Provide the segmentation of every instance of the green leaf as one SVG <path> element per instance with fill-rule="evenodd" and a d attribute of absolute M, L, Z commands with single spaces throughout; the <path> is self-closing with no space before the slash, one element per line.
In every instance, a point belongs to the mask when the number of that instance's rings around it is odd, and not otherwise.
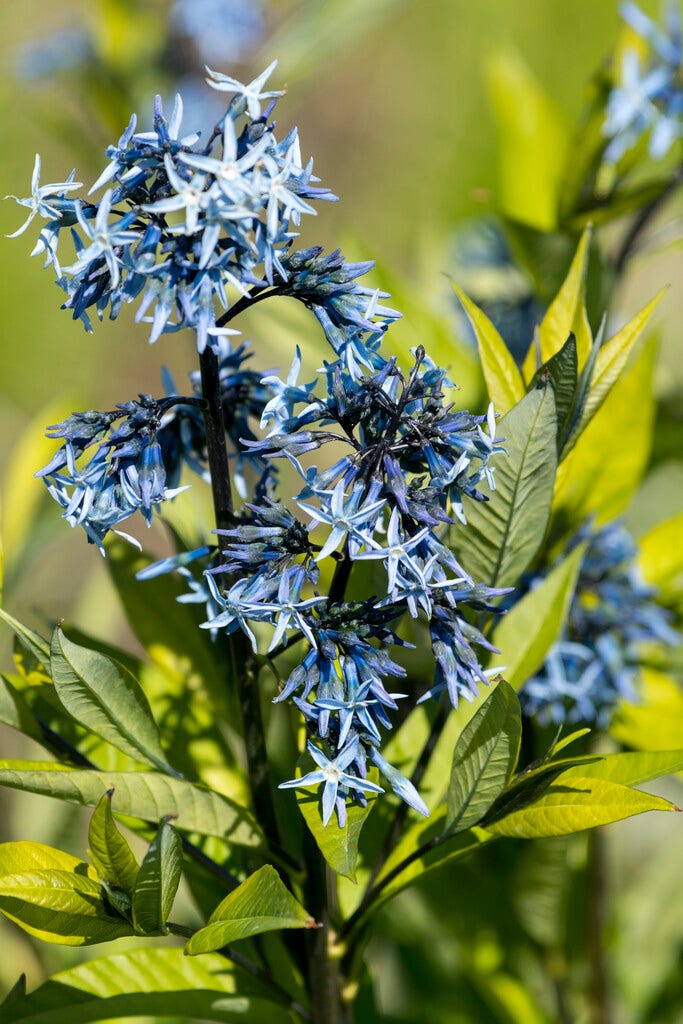
<path fill-rule="evenodd" d="M 668 750 L 683 747 L 683 692 L 676 678 L 645 667 L 642 671 L 641 700 L 638 704 L 621 703 L 610 725 L 609 732 L 620 742 L 637 749 L 656 750 Z"/>
<path fill-rule="evenodd" d="M 83 1024 L 128 1017 L 150 1016 L 163 1018 L 202 1019 L 228 1024 L 238 1021 L 248 1024 L 291 1024 L 291 1013 L 271 1001 L 255 982 L 235 970 L 233 965 L 217 954 L 195 959 L 185 957 L 181 948 L 146 948 L 95 959 L 57 974 L 23 999 L 14 999 L 11 1004 L 2 1006 L 2 1024 Z"/>
<path fill-rule="evenodd" d="M 113 789 L 112 809 L 115 813 L 156 823 L 169 814 L 177 816 L 177 827 L 185 831 L 220 837 L 238 845 L 261 846 L 262 838 L 257 825 L 248 811 L 227 797 L 190 782 L 154 772 L 103 772 L 92 770 L 70 769 L 52 762 L 8 761 L 0 761 L 0 785 L 95 807 L 107 791 Z"/>
<path fill-rule="evenodd" d="M 176 600 L 187 588 L 175 575 L 164 575 L 147 580 L 137 581 L 135 574 L 150 564 L 152 558 L 136 551 L 130 544 L 115 539 L 107 548 L 107 565 L 131 627 L 151 659 L 172 674 L 179 675 L 185 684 L 191 677 L 193 689 L 207 684 L 223 689 L 224 668 L 213 644 L 208 642 L 206 633 L 198 628 L 204 617 L 202 609 L 192 604 L 182 604 Z"/>
<path fill-rule="evenodd" d="M 468 297 L 454 281 L 453 287 L 468 316 L 477 339 L 478 348 L 488 394 L 497 412 L 505 413 L 524 397 L 525 388 L 518 368 L 506 344 L 487 316 Z"/>
<path fill-rule="evenodd" d="M 577 348 L 577 363 L 579 370 L 587 360 L 592 340 L 585 313 L 585 285 L 590 251 L 591 229 L 587 228 L 583 233 L 564 283 L 550 305 L 539 328 L 539 336 L 541 363 L 545 364 L 562 349 L 571 333 L 575 333 Z M 523 372 L 526 380 L 530 380 L 535 373 L 535 346 L 531 346 L 524 363 Z"/>
<path fill-rule="evenodd" d="M 521 714 L 518 700 L 514 690 L 502 679 L 464 730 L 455 747 L 447 799 L 447 812 L 446 823 L 448 832 L 463 832 L 480 821 L 510 780 L 518 759 L 521 739 Z"/>
<path fill-rule="evenodd" d="M 30 934 L 47 942 L 77 946 L 87 945 L 110 940 L 133 933 L 129 923 L 110 912 L 99 881 L 93 877 L 92 869 L 58 850 L 32 843 L 9 843 L 0 845 L 0 911 Z"/>
<path fill-rule="evenodd" d="M 129 892 L 133 892 L 138 874 L 138 864 L 134 855 L 127 842 L 117 828 L 111 809 L 113 790 L 109 790 L 99 802 L 91 818 L 88 834 L 91 857 L 100 877 L 106 882 Z"/>
<path fill-rule="evenodd" d="M 597 356 L 588 394 L 581 413 L 581 417 L 577 430 L 577 435 L 583 431 L 602 405 L 610 391 L 622 374 L 635 345 L 646 326 L 653 312 L 667 289 L 662 289 L 651 301 L 616 334 L 601 346 Z"/>
<path fill-rule="evenodd" d="M 49 645 L 43 638 L 11 616 L 0 607 L 0 619 L 4 621 L 14 632 L 21 643 L 33 656 L 39 664 L 48 670 L 50 662 L 50 649 Z"/>
<path fill-rule="evenodd" d="M 223 900 L 212 914 L 207 925 L 199 930 L 188 942 L 184 952 L 190 955 L 209 953 L 237 940 L 270 931 L 282 929 L 318 927 L 316 922 L 287 889 L 274 868 L 269 865 L 265 865 L 249 877 Z"/>
<path fill-rule="evenodd" d="M 683 572 L 683 546 L 680 542 L 683 532 L 683 513 L 659 523 L 639 540 L 638 566 L 646 583 L 662 588 L 669 584 Z"/>
<path fill-rule="evenodd" d="M 568 834 L 617 821 L 650 810 L 672 811 L 678 809 L 667 800 L 609 781 L 572 774 L 565 784 L 563 779 L 553 782 L 537 800 L 486 826 L 488 831 L 494 835 L 521 838 L 535 838 Z"/>
<path fill-rule="evenodd" d="M 65 852 L 41 843 L 25 841 L 4 843 L 0 845 L 0 876 L 16 874 L 22 871 L 54 870 L 77 873 L 86 876 L 92 880 L 97 881 L 97 873 L 93 867 L 80 859 Z"/>
<path fill-rule="evenodd" d="M 568 142 L 568 130 L 563 113 L 542 89 L 525 63 L 515 53 L 503 52 L 496 55 L 487 63 L 487 79 L 498 130 L 499 201 L 506 215 L 548 232 L 556 226 L 559 188 Z"/>
<path fill-rule="evenodd" d="M 500 422 L 496 433 L 505 438 L 506 455 L 496 460 L 496 488 L 487 502 L 476 502 L 468 499 L 464 502 L 467 525 L 458 524 L 452 531 L 453 545 L 464 568 L 473 578 L 486 581 L 492 587 L 513 585 L 531 562 L 543 540 L 549 518 L 557 461 L 555 444 L 548 441 L 556 437 L 556 416 L 552 387 L 530 391 Z"/>
<path fill-rule="evenodd" d="M 179 833 L 165 820 L 160 827 L 141 863 L 132 897 L 132 909 L 133 921 L 136 931 L 141 934 L 167 934 L 168 930 L 166 925 L 178 888 L 182 872 L 182 843 Z"/>
<path fill-rule="evenodd" d="M 623 512 L 639 482 L 647 464 L 651 443 L 655 406 L 653 378 L 657 339 L 651 337 L 643 346 L 631 365 L 615 384 L 600 410 L 579 437 L 574 448 L 559 465 L 552 514 L 561 516 L 565 530 L 578 528 L 592 513 L 600 525 Z"/>
<path fill-rule="evenodd" d="M 559 637 L 565 624 L 584 554 L 586 545 L 582 543 L 566 559 L 552 569 L 539 585 L 527 593 L 502 617 L 493 634 L 492 641 L 500 651 L 500 656 L 496 656 L 496 660 L 504 665 L 505 678 L 513 689 L 519 690 L 530 677 L 540 668 L 549 650 Z"/>
<path fill-rule="evenodd" d="M 347 819 L 344 828 L 339 828 L 335 818 L 325 827 L 322 822 L 319 793 L 297 789 L 296 794 L 297 803 L 303 817 L 315 841 L 328 864 L 337 873 L 355 881 L 355 871 L 358 855 L 358 843 L 362 828 L 374 804 L 377 794 L 368 792 L 366 807 L 351 803 L 347 808 Z M 315 767 L 310 755 L 304 752 L 297 764 L 297 778 Z M 371 782 L 378 784 L 378 773 L 376 768 L 369 768 L 368 777 Z"/>
<path fill-rule="evenodd" d="M 683 748 L 673 750 L 639 751 L 620 752 L 608 755 L 594 764 L 574 767 L 565 772 L 562 777 L 562 782 L 577 777 L 600 779 L 628 786 L 640 785 L 651 780 L 683 770 Z"/>
<path fill-rule="evenodd" d="M 0 722 L 13 728 L 30 737 L 40 743 L 44 743 L 44 736 L 39 724 L 23 696 L 11 683 L 6 677 L 0 675 Z"/>
<path fill-rule="evenodd" d="M 158 729 L 143 691 L 133 676 L 122 666 L 99 652 L 78 646 L 67 639 L 58 625 L 54 631 L 51 648 L 51 672 L 56 691 L 64 707 L 80 724 L 138 761 L 173 772 L 167 762 L 160 740 Z"/>
<path fill-rule="evenodd" d="M 529 385 L 529 389 L 542 386 L 547 380 L 551 383 L 555 396 L 557 424 L 558 451 L 562 451 L 565 436 L 569 423 L 577 386 L 577 352 L 575 336 L 572 332 L 560 350 L 537 371 Z"/>

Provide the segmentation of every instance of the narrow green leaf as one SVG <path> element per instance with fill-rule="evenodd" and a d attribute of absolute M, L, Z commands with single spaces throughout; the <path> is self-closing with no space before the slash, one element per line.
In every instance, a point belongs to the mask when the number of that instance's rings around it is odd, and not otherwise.
<path fill-rule="evenodd" d="M 683 770 L 683 749 L 676 750 L 638 751 L 620 752 L 608 755 L 592 765 L 572 767 L 562 775 L 562 783 L 577 777 L 605 780 L 627 786 L 638 785 L 660 777 L 678 772 Z"/>
<path fill-rule="evenodd" d="M 446 823 L 448 832 L 463 832 L 479 822 L 508 783 L 518 759 L 521 739 L 521 714 L 517 697 L 514 691 L 505 681 L 501 680 L 460 736 L 454 750 L 450 781 L 447 797 L 447 812 Z"/>
<path fill-rule="evenodd" d="M 9 992 L 0 1006 L 0 1009 L 8 1010 L 10 1004 L 25 999 L 26 995 L 26 975 L 22 974 Z"/>
<path fill-rule="evenodd" d="M 65 870 L 51 869 L 28 870 L 24 868 L 21 872 L 0 876 L 0 912 L 30 934 L 46 942 L 75 946 L 89 945 L 133 934 L 133 930 L 128 922 L 110 912 L 100 884 L 87 875 Z"/>
<path fill-rule="evenodd" d="M 590 332 L 587 326 L 584 309 L 586 275 L 588 266 L 592 229 L 587 227 L 581 238 L 564 283 L 548 309 L 540 326 L 539 333 L 542 364 L 548 362 L 564 345 L 571 332 L 576 336 L 578 368 L 581 368 L 587 359 L 591 344 Z M 535 355 L 532 348 L 527 356 L 524 366 L 524 375 L 527 380 L 533 376 L 535 369 L 534 361 Z"/>
<path fill-rule="evenodd" d="M 638 704 L 622 702 L 610 724 L 609 732 L 618 741 L 637 750 L 669 750 L 683 748 L 683 692 L 678 680 L 667 674 L 645 667 L 642 671 L 641 700 Z"/>
<path fill-rule="evenodd" d="M 146 948 L 95 959 L 57 974 L 27 996 L 2 1007 L 2 1024 L 80 1024 L 132 1017 L 199 1019 L 228 1024 L 238 1021 L 244 1024 L 291 1024 L 291 1013 L 270 1000 L 266 991 L 218 954 L 190 960 L 179 948 Z"/>
<path fill-rule="evenodd" d="M 582 544 L 548 574 L 537 587 L 527 593 L 502 617 L 493 634 L 492 641 L 501 653 L 495 659 L 504 665 L 505 678 L 513 689 L 519 690 L 524 684 L 541 666 L 548 652 L 560 635 L 564 627 L 584 554 L 586 545 Z"/>
<path fill-rule="evenodd" d="M 555 404 L 552 387 L 531 391 L 501 419 L 497 432 L 505 439 L 506 456 L 496 460 L 496 490 L 491 493 L 488 502 L 477 502 L 465 499 L 466 526 L 460 524 L 452 529 L 453 545 L 464 568 L 475 578 L 495 587 L 513 585 L 532 560 L 542 542 L 549 519 L 557 461 L 555 443 L 547 443 L 556 436 Z"/>
<path fill-rule="evenodd" d="M 600 410 L 579 437 L 574 448 L 561 463 L 558 470 L 552 514 L 560 514 L 567 530 L 579 527 L 590 514 L 596 515 L 598 523 L 603 523 L 623 512 L 640 481 L 648 461 L 651 444 L 655 407 L 653 376 L 656 351 L 656 338 L 650 338 L 643 346 L 626 372 L 616 382 Z"/>
<path fill-rule="evenodd" d="M 355 881 L 355 871 L 358 854 L 358 843 L 362 828 L 373 806 L 377 794 L 367 793 L 367 805 L 351 804 L 347 807 L 347 819 L 344 828 L 339 828 L 335 818 L 324 827 L 320 807 L 320 794 L 314 791 L 296 790 L 297 803 L 305 822 L 325 859 L 335 872 Z M 304 753 L 297 763 L 297 776 L 304 774 L 315 767 L 310 755 Z M 369 781 L 378 784 L 378 770 L 372 767 L 368 773 Z"/>
<path fill-rule="evenodd" d="M 678 809 L 667 800 L 606 780 L 572 775 L 566 783 L 561 779 L 552 783 L 539 799 L 487 826 L 487 830 L 493 835 L 521 838 L 533 838 L 564 835 L 616 821 L 651 810 L 672 811 Z"/>
<path fill-rule="evenodd" d="M 69 641 L 58 626 L 54 631 L 51 648 L 51 672 L 56 691 L 65 708 L 80 724 L 138 761 L 171 771 L 161 744 L 158 729 L 143 691 L 133 676 L 122 666 L 99 652 L 81 647 Z"/>
<path fill-rule="evenodd" d="M 316 922 L 286 888 L 275 869 L 269 865 L 265 865 L 249 877 L 223 900 L 210 917 L 208 924 L 197 932 L 186 945 L 185 952 L 190 955 L 209 953 L 237 940 L 270 931 L 282 929 L 317 927 Z"/>
<path fill-rule="evenodd" d="M 505 413 L 519 402 L 524 395 L 525 389 L 519 370 L 506 344 L 487 316 L 468 297 L 454 281 L 453 287 L 472 325 L 477 341 L 482 368 L 489 397 L 498 413 Z"/>
<path fill-rule="evenodd" d="M 683 545 L 680 540 L 683 535 L 683 512 L 659 523 L 639 540 L 638 566 L 646 583 L 659 587 L 665 587 L 683 572 Z"/>
<path fill-rule="evenodd" d="M 137 932 L 141 934 L 166 934 L 168 930 L 166 924 L 176 895 L 182 872 L 182 845 L 180 834 L 165 820 L 161 825 L 148 850 L 140 866 L 132 899 L 133 922 Z"/>
<path fill-rule="evenodd" d="M 127 842 L 116 826 L 111 809 L 113 790 L 109 790 L 98 803 L 90 822 L 88 835 L 91 857 L 100 877 L 106 882 L 129 892 L 133 892 L 138 874 L 138 865 L 135 857 Z"/>
<path fill-rule="evenodd" d="M 45 640 L 32 630 L 25 626 L 1 608 L 0 609 L 0 619 L 6 623 L 14 632 L 22 644 L 44 668 L 48 669 L 50 662 L 50 649 L 49 645 Z"/>
<path fill-rule="evenodd" d="M 17 690 L 5 676 L 0 676 L 0 722 L 13 728 L 30 737 L 38 742 L 43 743 L 43 733 L 39 724 L 21 693 Z"/>
<path fill-rule="evenodd" d="M 238 845 L 261 846 L 262 839 L 258 826 L 248 811 L 227 797 L 199 785 L 154 772 L 110 772 L 67 768 L 52 762 L 0 761 L 0 785 L 95 807 L 107 791 L 113 789 L 112 809 L 115 813 L 148 821 L 158 821 L 168 815 L 177 815 L 177 827 L 185 831 L 220 837 Z"/>
<path fill-rule="evenodd" d="M 97 873 L 93 867 L 80 859 L 60 850 L 41 843 L 26 841 L 0 843 L 0 876 L 17 874 L 23 871 L 31 871 L 52 870 L 77 873 L 97 882 Z"/>
<path fill-rule="evenodd" d="M 503 210 L 510 217 L 546 231 L 552 231 L 557 221 L 559 188 L 569 139 L 568 126 L 562 111 L 543 90 L 526 64 L 513 52 L 498 52 L 487 63 L 487 79 L 497 125 L 498 139 L 499 184 L 498 199 Z"/>
<path fill-rule="evenodd" d="M 581 738 L 589 734 L 592 730 L 588 727 L 584 727 L 574 731 L 566 736 L 562 737 L 552 748 L 552 756 L 554 757 L 560 752 L 572 743 Z"/>
<path fill-rule="evenodd" d="M 636 343 L 641 336 L 654 310 L 667 290 L 665 287 L 653 299 L 616 334 L 602 345 L 598 353 L 587 397 L 581 413 L 581 417 L 576 433 L 580 434 L 590 422 L 605 400 L 610 391 L 622 374 Z"/>
<path fill-rule="evenodd" d="M 529 385 L 529 390 L 543 385 L 545 381 L 549 381 L 553 388 L 556 406 L 558 451 L 562 451 L 577 387 L 577 357 L 576 336 L 572 333 L 559 351 L 536 372 Z"/>

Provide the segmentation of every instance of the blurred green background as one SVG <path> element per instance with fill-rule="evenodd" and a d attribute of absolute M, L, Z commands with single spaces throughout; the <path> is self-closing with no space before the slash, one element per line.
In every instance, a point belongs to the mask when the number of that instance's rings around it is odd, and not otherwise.
<path fill-rule="evenodd" d="M 579 116 L 586 82 L 613 45 L 618 26 L 617 0 L 484 0 L 475 4 L 459 0 L 286 0 L 264 4 L 267 29 L 241 63 L 216 66 L 246 81 L 277 56 L 281 62 L 272 82 L 289 86 L 278 112 L 281 128 L 299 124 L 303 155 L 314 154 L 317 174 L 342 198 L 305 227 L 305 242 L 344 247 L 350 257 L 376 258 L 379 280 L 386 276 L 399 284 L 398 308 L 407 301 L 406 320 L 396 331 L 402 345 L 431 342 L 420 330 L 432 324 L 446 348 L 455 330 L 446 278 L 454 228 L 465 219 L 495 209 L 498 177 L 495 121 L 487 93 L 486 66 L 501 50 L 523 61 L 571 124 Z M 43 429 L 73 409 L 104 408 L 142 392 L 159 392 L 159 364 L 167 363 L 179 381 L 193 366 L 192 343 L 181 334 L 162 337 L 153 349 L 147 343 L 147 329 L 124 314 L 117 323 L 97 325 L 91 337 L 59 307 L 63 297 L 38 259 L 27 258 L 37 234 L 31 229 L 19 239 L 0 243 L 0 301 L 3 310 L 0 355 L 0 470 L 3 534 L 6 552 L 5 604 L 11 612 L 38 626 L 66 616 L 79 627 L 114 641 L 128 640 L 99 554 L 46 507 L 43 486 L 31 476 L 54 447 L 40 440 Z M 161 0 L 148 2 L 5 0 L 0 15 L 0 192 L 27 195 L 35 152 L 42 153 L 44 181 L 62 180 L 75 163 L 79 180 L 89 183 L 100 173 L 105 145 L 117 139 L 129 116 L 116 81 L 125 80 L 143 128 L 151 122 L 151 97 L 156 90 L 172 97 L 177 54 L 161 48 L 154 34 L 166 32 L 171 4 Z M 648 985 L 628 970 L 650 941 L 651 905 L 669 907 L 658 946 L 666 960 L 677 956 L 683 936 L 680 901 L 667 899 L 680 861 L 680 840 L 663 868 L 648 882 L 651 849 L 668 843 L 676 822 L 619 824 L 609 851 L 614 891 L 633 875 L 629 907 L 637 929 L 615 937 L 615 961 L 622 986 Z M 89 77 L 60 72 L 30 81 L 20 75 L 24 44 L 85 25 L 115 69 L 109 93 L 105 73 Z M 669 248 L 634 262 L 612 313 L 623 322 L 665 283 L 681 280 L 681 249 Z M 10 801 L 1 793 L 5 835 L 61 843 L 80 826 L 44 800 Z M 39 964 L 24 936 L 2 923 L 0 941 L 12 945 L 0 964 L 0 991 L 22 970 L 33 965 L 31 984 L 58 965 L 76 962 L 77 952 L 51 948 Z M 663 395 L 683 388 L 680 328 L 683 299 L 671 288 L 661 312 L 662 352 L 658 386 Z M 284 364 L 282 329 L 264 317 L 253 317 L 256 359 L 263 368 Z M 407 928 L 433 927 L 429 906 L 410 894 L 401 900 L 389 931 L 400 948 Z M 389 1009 L 407 995 L 391 971 L 398 971 L 395 948 L 379 944 L 376 952 L 386 971 Z M 463 401 L 478 399 L 473 365 L 454 342 L 452 376 L 464 384 Z M 683 509 L 683 475 L 674 469 L 656 495 L 670 515 Z M 13 232 L 23 219 L 21 210 L 9 201 L 0 205 L 0 233 Z M 283 310 L 291 344 L 316 332 Z M 11 757 L 19 749 L 15 738 L 1 731 L 0 754 Z M 667 222 L 681 214 L 680 200 L 664 212 Z M 643 1 L 642 8 L 653 15 L 659 5 Z M 455 901 L 462 881 L 449 881 Z M 439 976 L 448 975 L 448 957 Z"/>

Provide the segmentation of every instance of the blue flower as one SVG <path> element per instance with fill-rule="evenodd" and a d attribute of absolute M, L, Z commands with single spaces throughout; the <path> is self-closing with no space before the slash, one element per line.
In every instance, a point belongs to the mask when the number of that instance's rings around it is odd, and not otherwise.
<path fill-rule="evenodd" d="M 261 117 L 261 102 L 284 95 L 284 90 L 276 91 L 264 91 L 263 87 L 277 66 L 278 60 L 274 60 L 259 76 L 246 85 L 231 77 L 211 70 L 207 68 L 208 76 L 207 81 L 210 86 L 218 91 L 234 93 L 236 98 L 244 108 L 254 122 Z"/>
<path fill-rule="evenodd" d="M 384 790 L 376 784 L 345 771 L 358 756 L 358 739 L 354 738 L 338 754 L 332 761 L 317 747 L 309 741 L 307 745 L 308 752 L 319 767 L 298 779 L 282 783 L 279 788 L 306 788 L 324 783 L 322 799 L 322 823 L 326 826 L 336 805 L 340 828 L 345 825 L 345 799 L 340 802 L 338 798 L 340 787 L 345 798 L 345 790 L 352 790 L 360 792 L 380 793 Z"/>
<path fill-rule="evenodd" d="M 67 180 L 63 182 L 40 185 L 41 160 L 40 155 L 36 154 L 31 183 L 31 197 L 21 199 L 11 195 L 4 197 L 14 199 L 18 204 L 30 209 L 29 215 L 20 228 L 6 237 L 12 238 L 17 237 L 27 230 L 34 218 L 39 215 L 50 221 L 59 220 L 62 216 L 63 204 L 59 201 L 64 198 L 66 192 L 82 187 L 82 183 L 73 180 L 74 170 Z"/>

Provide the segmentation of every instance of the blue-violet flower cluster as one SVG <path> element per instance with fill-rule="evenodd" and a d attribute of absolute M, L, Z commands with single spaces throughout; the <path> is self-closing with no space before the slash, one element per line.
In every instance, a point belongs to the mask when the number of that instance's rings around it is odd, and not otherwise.
<path fill-rule="evenodd" d="M 643 656 L 642 645 L 648 643 L 676 645 L 681 638 L 668 624 L 667 612 L 655 601 L 656 589 L 644 584 L 636 565 L 637 548 L 626 528 L 617 521 L 597 530 L 587 523 L 572 539 L 568 551 L 587 541 L 587 546 L 563 635 L 553 646 L 540 671 L 526 683 L 520 694 L 523 711 L 541 722 L 595 724 L 599 729 L 607 726 L 619 700 L 637 701 L 637 678 Z"/>
<path fill-rule="evenodd" d="M 604 153 L 607 163 L 616 164 L 645 134 L 649 133 L 648 149 L 651 157 L 661 159 L 683 133 L 683 80 L 681 74 L 683 59 L 683 25 L 678 0 L 671 0 L 666 6 L 665 27 L 661 28 L 641 11 L 631 0 L 627 0 L 620 8 L 622 17 L 639 37 L 641 48 L 628 47 L 623 54 L 619 74 L 619 80 L 609 97 L 603 135 L 610 140 Z M 641 49 L 647 55 L 641 63 Z"/>
<path fill-rule="evenodd" d="M 207 630 L 244 633 L 255 654 L 271 664 L 287 649 L 290 668 L 275 701 L 292 700 L 305 717 L 314 770 L 284 786 L 323 785 L 322 816 L 326 825 L 334 811 L 343 826 L 349 797 L 363 803 L 381 787 L 367 776 L 373 765 L 397 795 L 423 814 L 429 811 L 414 787 L 379 751 L 403 693 L 395 691 L 407 674 L 394 652 L 408 646 L 399 629 L 405 615 L 421 621 L 434 655 L 435 675 L 422 699 L 445 695 L 455 707 L 461 697 L 472 700 L 487 679 L 474 648 L 494 649 L 465 611 L 497 612 L 492 600 L 502 593 L 468 577 L 445 542 L 450 524 L 464 520 L 463 497 L 482 502 L 494 484 L 491 458 L 502 451 L 492 407 L 484 417 L 457 410 L 449 399 L 452 383 L 418 346 L 409 373 L 381 352 L 383 337 L 398 313 L 380 302 L 386 296 L 358 282 L 372 263 L 347 263 L 339 250 L 326 254 L 317 246 L 295 251 L 293 228 L 314 200 L 333 198 L 313 185 L 312 164 L 301 164 L 296 129 L 278 144 L 268 119 L 278 92 L 265 88 L 274 65 L 248 85 L 212 72 L 210 85 L 235 95 L 206 145 L 180 133 L 181 100 L 168 124 L 157 102 L 153 131 L 137 133 L 134 119 L 108 155 L 111 162 L 90 191 L 109 185 L 99 204 L 68 198 L 74 180 L 40 187 L 37 165 L 27 223 L 40 214 L 46 221 L 37 248 L 55 266 L 70 309 L 89 326 L 88 309 L 116 316 L 122 302 L 139 300 L 138 318 L 151 316 L 152 337 L 187 326 L 195 332 L 202 366 L 214 359 L 236 488 L 245 503 L 218 532 L 220 541 L 149 566 L 143 577 L 177 568 L 190 584 L 184 600 L 207 603 Z M 153 509 L 177 493 L 183 464 L 210 479 L 201 374 L 193 373 L 190 395 L 181 395 L 167 374 L 164 398 L 143 395 L 108 412 L 75 413 L 51 431 L 64 444 L 41 474 L 71 525 L 80 525 L 101 549 L 106 534 L 139 509 L 149 524 Z M 251 303 L 285 293 L 313 311 L 331 348 L 314 380 L 300 382 L 302 366 L 298 348 L 285 378 L 247 368 L 247 344 L 231 348 L 229 321 Z M 284 463 L 298 476 L 298 488 L 285 504 L 278 494 L 278 466 Z M 71 227 L 76 259 L 66 268 L 58 263 L 57 242 L 63 227 Z M 346 595 L 349 576 L 360 569 L 366 582 L 362 600 Z M 205 570 L 200 580 L 189 567 L 194 561 Z"/>

